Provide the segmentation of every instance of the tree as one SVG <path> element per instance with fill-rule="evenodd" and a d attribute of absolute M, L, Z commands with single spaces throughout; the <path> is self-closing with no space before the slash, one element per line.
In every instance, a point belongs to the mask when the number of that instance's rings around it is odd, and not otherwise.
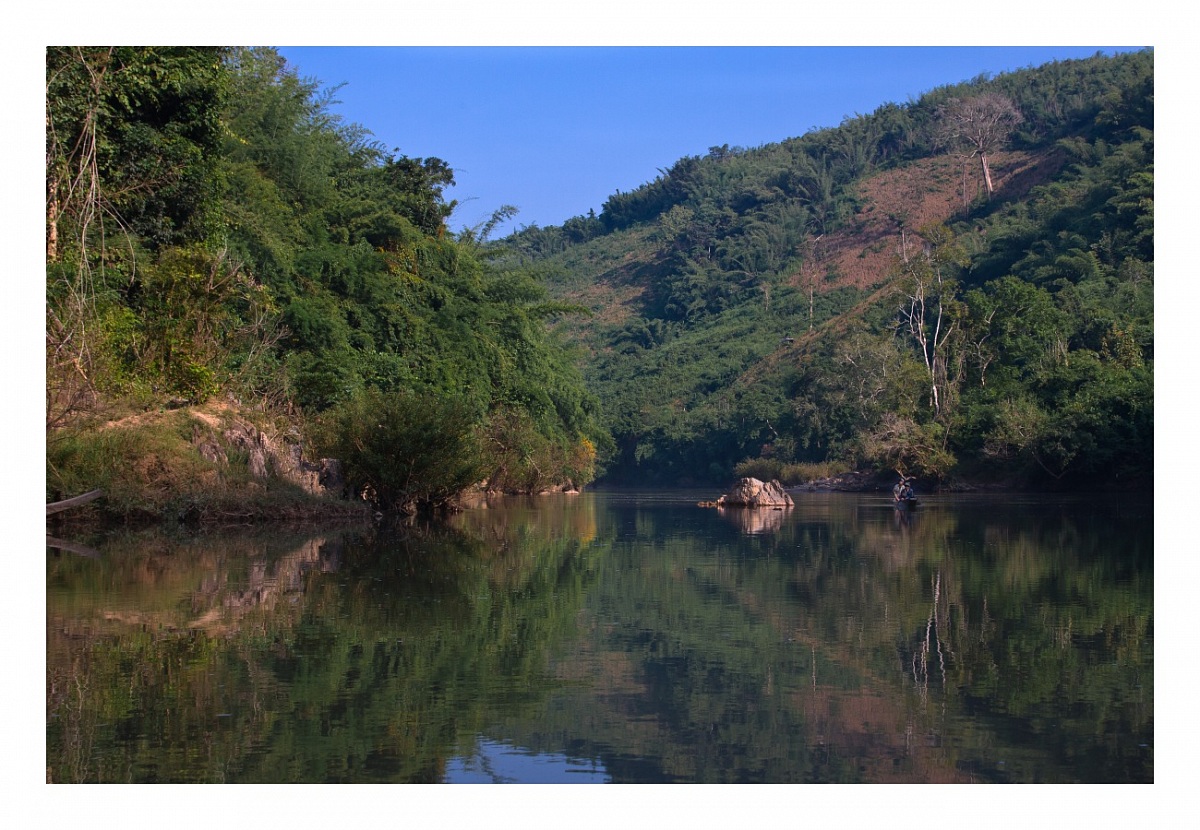
<path fill-rule="evenodd" d="M 461 399 L 409 392 L 387 393 L 368 389 L 322 414 L 314 430 L 319 449 L 342 460 L 349 489 L 384 509 L 399 509 L 409 513 L 419 507 L 441 507 L 481 477 L 478 440 L 475 433 L 473 414 Z"/>
<path fill-rule="evenodd" d="M 222 139 L 220 115 L 225 102 L 223 48 L 157 47 L 52 47 L 47 50 L 47 255 L 52 263 L 63 254 L 59 246 L 71 239 L 80 245 L 103 222 L 156 246 L 194 240 L 201 236 L 217 200 L 212 180 L 214 153 Z M 69 240 L 59 237 L 66 230 Z"/>
<path fill-rule="evenodd" d="M 980 95 L 964 99 L 952 99 L 938 109 L 939 136 L 944 142 L 965 147 L 971 151 L 966 160 L 979 156 L 988 197 L 992 196 L 994 189 L 988 162 L 988 155 L 997 151 L 1002 147 L 1015 127 L 1025 120 L 1011 99 L 997 92 L 988 92 Z"/>
<path fill-rule="evenodd" d="M 92 397 L 97 365 L 104 365 L 105 318 L 123 319 L 116 292 L 128 292 L 136 279 L 136 252 L 193 242 L 203 238 L 213 223 L 217 204 L 213 164 L 221 133 L 220 113 L 225 100 L 224 48 L 212 47 L 48 47 L 46 57 L 47 426 L 60 425 Z"/>
<path fill-rule="evenodd" d="M 894 271 L 898 279 L 898 289 L 903 296 L 898 313 L 898 328 L 911 338 L 925 366 L 930 388 L 930 403 L 936 414 L 940 414 L 944 403 L 944 389 L 952 382 L 950 355 L 953 337 L 961 333 L 960 324 L 966 309 L 957 298 L 957 282 L 952 271 L 965 264 L 965 255 L 955 243 L 951 232 L 943 226 L 930 226 L 921 231 L 926 244 L 915 254 L 903 249 Z"/>

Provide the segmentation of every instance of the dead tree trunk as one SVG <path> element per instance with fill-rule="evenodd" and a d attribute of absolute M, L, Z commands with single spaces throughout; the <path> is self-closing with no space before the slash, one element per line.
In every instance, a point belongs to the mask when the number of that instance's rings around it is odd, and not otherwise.
<path fill-rule="evenodd" d="M 97 489 L 68 499 L 47 504 L 46 509 L 46 514 L 51 515 L 58 512 L 88 503 L 97 499 L 103 495 L 103 490 Z"/>

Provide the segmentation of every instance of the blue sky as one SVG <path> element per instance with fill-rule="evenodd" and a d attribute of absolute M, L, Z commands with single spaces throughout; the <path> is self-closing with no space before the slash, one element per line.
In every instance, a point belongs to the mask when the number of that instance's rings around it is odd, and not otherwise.
<path fill-rule="evenodd" d="M 714 145 L 759 146 L 841 123 L 844 118 L 871 112 L 886 102 L 905 103 L 938 86 L 1048 62 L 1141 47 L 902 47 L 335 47 L 278 47 L 299 74 L 339 88 L 334 112 L 367 128 L 383 146 L 413 157 L 439 156 L 456 171 L 456 186 L 446 194 L 461 203 L 449 222 L 454 230 L 477 225 L 506 203 L 520 210 L 501 232 L 527 225 L 551 226 L 601 207 L 611 193 L 635 189 L 686 155 L 703 155 Z"/>

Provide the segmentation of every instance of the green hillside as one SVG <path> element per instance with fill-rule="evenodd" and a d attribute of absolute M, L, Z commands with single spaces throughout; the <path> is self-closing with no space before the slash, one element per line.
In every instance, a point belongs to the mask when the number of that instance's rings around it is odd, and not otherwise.
<path fill-rule="evenodd" d="M 944 482 L 962 480 L 1076 488 L 1149 485 L 1153 469 L 1153 55 L 1152 51 L 1053 64 L 937 88 L 903 105 L 890 103 L 831 128 L 755 148 L 715 147 L 704 157 L 685 157 L 633 192 L 612 194 L 601 211 L 551 228 L 526 227 L 497 244 L 498 262 L 538 273 L 555 297 L 591 308 L 593 316 L 561 327 L 583 350 L 583 375 L 614 441 L 603 479 L 614 482 L 719 483 L 737 472 L 801 479 L 836 469 L 899 469 Z"/>

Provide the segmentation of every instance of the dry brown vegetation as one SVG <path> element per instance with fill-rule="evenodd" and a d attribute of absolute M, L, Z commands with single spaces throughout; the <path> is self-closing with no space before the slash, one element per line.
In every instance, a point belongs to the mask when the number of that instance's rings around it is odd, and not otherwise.
<path fill-rule="evenodd" d="M 925 225 L 949 221 L 982 195 L 982 182 L 974 166 L 959 157 L 944 155 L 921 160 L 897 169 L 885 171 L 864 180 L 858 193 L 864 205 L 851 223 L 821 239 L 814 249 L 814 260 L 790 278 L 791 284 L 807 288 L 811 282 L 816 291 L 821 292 L 848 285 L 867 290 L 885 281 L 894 258 L 900 253 L 903 237 Z M 1046 181 L 1060 169 L 1065 158 L 1056 150 L 1037 153 L 1015 152 L 997 153 L 992 161 L 992 171 L 997 190 L 994 199 L 1009 201 L 1023 198 L 1033 187 Z"/>

